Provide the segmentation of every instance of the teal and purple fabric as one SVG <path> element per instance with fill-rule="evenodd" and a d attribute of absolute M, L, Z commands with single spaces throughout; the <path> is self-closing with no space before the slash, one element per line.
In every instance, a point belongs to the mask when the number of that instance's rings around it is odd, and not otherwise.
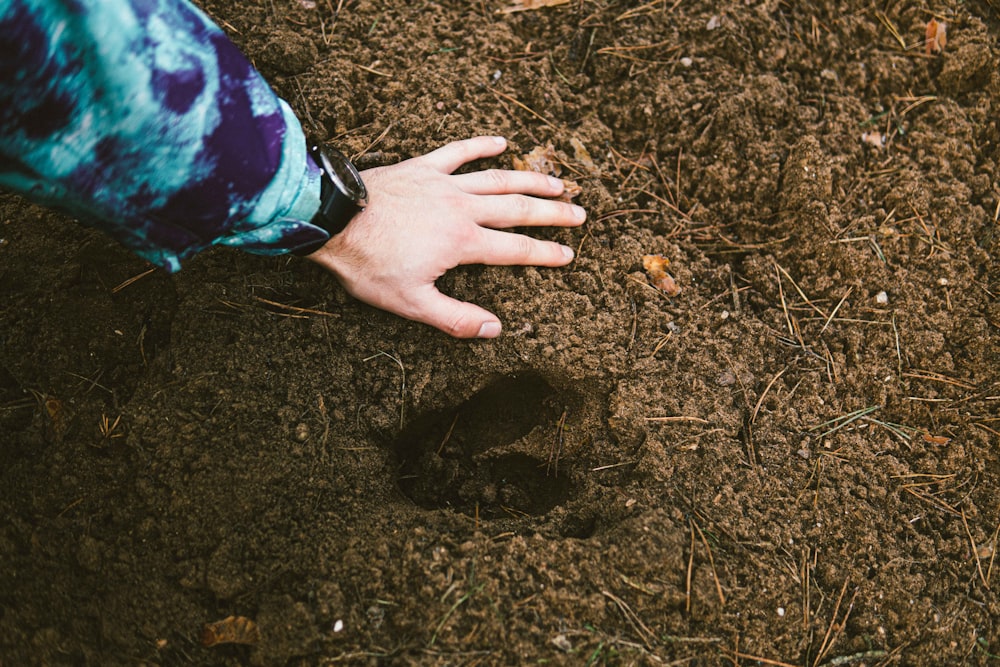
<path fill-rule="evenodd" d="M 61 210 L 105 232 L 157 265 L 176 272 L 182 260 L 211 245 L 227 245 L 262 254 L 281 254 L 326 238 L 327 232 L 308 223 L 319 206 L 319 171 L 308 157 L 302 128 L 291 110 L 215 24 L 187 0 L 0 0 L 0 186 Z"/>

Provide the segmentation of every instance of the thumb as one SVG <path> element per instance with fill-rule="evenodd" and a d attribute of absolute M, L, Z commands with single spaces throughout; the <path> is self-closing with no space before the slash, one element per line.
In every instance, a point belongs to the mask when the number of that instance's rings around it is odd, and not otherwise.
<path fill-rule="evenodd" d="M 411 318 L 434 327 L 456 338 L 493 338 L 499 335 L 502 327 L 497 317 L 488 311 L 474 304 L 457 300 L 443 294 L 433 286 L 429 286 L 416 302 L 412 304 L 414 308 Z"/>

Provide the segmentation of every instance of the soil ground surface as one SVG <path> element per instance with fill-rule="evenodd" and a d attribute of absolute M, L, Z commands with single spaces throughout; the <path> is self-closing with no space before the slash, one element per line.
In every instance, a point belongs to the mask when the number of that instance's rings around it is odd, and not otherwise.
<path fill-rule="evenodd" d="M 510 167 L 512 156 L 551 144 L 565 177 L 578 181 L 590 219 L 582 229 L 531 231 L 574 246 L 579 258 L 563 269 L 463 267 L 440 280 L 441 290 L 498 312 L 506 331 L 494 341 L 463 342 L 357 303 L 320 269 L 296 258 L 263 258 L 223 249 L 203 253 L 169 277 L 100 235 L 10 195 L 0 200 L 0 664 L 14 665 L 587 665 L 986 665 L 1000 657 L 1000 313 L 998 9 L 991 0 L 849 2 L 572 0 L 559 6 L 502 14 L 509 0 L 401 3 L 288 0 L 205 0 L 203 5 L 297 111 L 308 134 L 344 147 L 364 167 L 392 163 L 475 134 L 504 134 L 512 150 L 475 167 Z M 679 294 L 657 289 L 642 265 L 646 255 L 663 255 Z M 945 48 L 928 54 L 925 37 L 930 19 L 947 25 Z"/>

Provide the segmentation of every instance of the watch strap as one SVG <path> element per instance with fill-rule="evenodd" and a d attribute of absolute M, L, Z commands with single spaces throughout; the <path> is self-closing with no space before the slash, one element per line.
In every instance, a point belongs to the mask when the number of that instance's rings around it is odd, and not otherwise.
<path fill-rule="evenodd" d="M 330 238 L 342 231 L 363 207 L 336 184 L 325 166 L 330 163 L 319 146 L 313 146 L 310 150 L 310 158 L 320 170 L 320 207 L 311 220 L 311 224 L 328 232 Z M 300 256 L 311 254 L 323 246 L 329 238 L 292 250 L 293 254 Z M 338 154 L 341 159 L 347 160 Z M 357 180 L 360 184 L 360 175 Z"/>

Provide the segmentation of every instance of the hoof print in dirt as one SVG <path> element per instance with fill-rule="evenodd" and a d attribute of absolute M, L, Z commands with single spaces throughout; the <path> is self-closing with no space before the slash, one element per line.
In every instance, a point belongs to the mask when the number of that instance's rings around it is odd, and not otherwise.
<path fill-rule="evenodd" d="M 559 393 L 537 373 L 529 372 L 496 379 L 455 408 L 440 410 L 420 417 L 400 435 L 394 446 L 401 462 L 397 479 L 401 491 L 418 506 L 429 509 L 448 508 L 482 519 L 519 518 L 542 515 L 565 502 L 570 494 L 570 481 L 559 462 L 560 418 L 571 398 Z"/>

